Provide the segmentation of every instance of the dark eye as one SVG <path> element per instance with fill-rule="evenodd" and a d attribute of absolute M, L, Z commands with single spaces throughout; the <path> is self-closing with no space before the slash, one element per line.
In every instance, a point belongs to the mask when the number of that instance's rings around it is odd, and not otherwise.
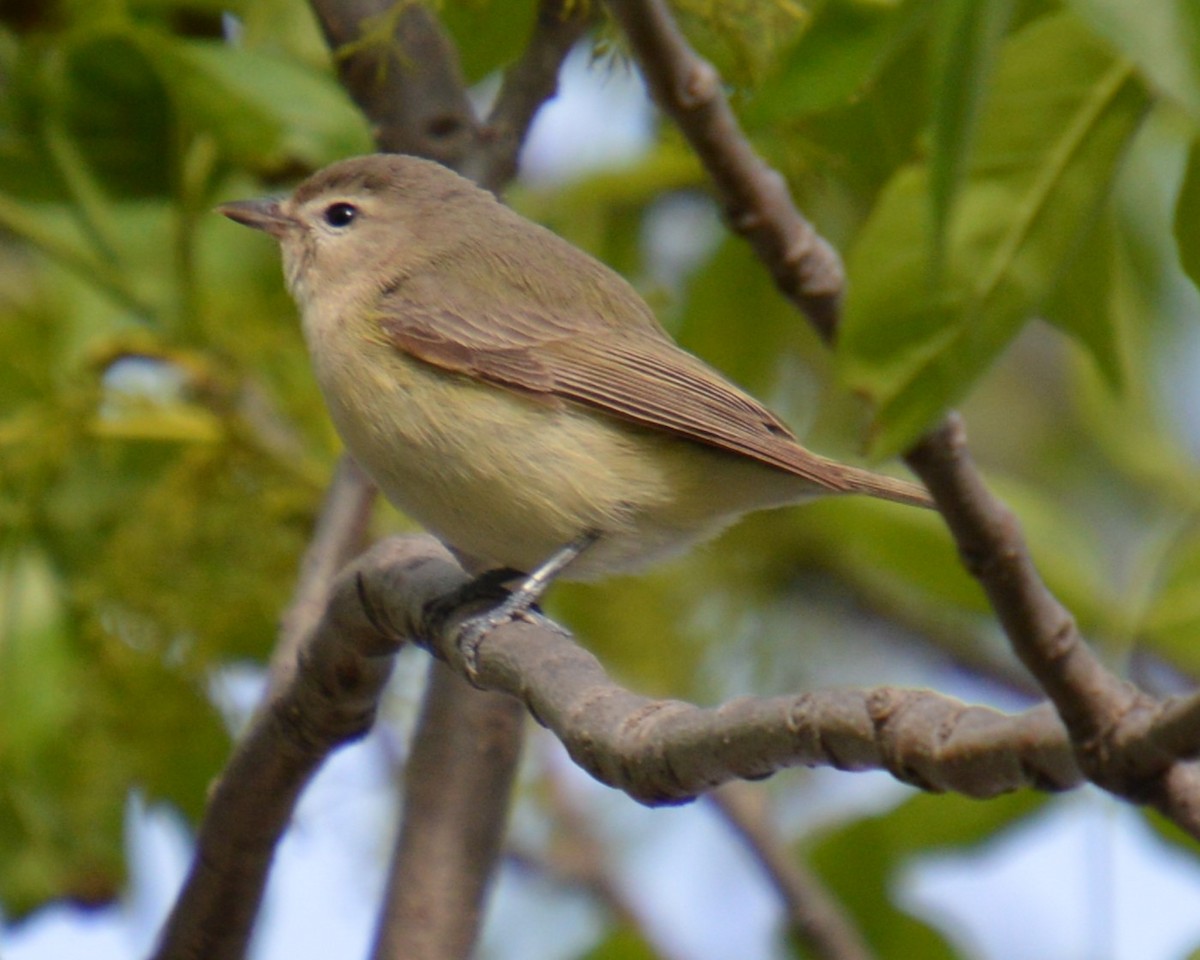
<path fill-rule="evenodd" d="M 327 224 L 335 228 L 342 228 L 348 226 L 358 215 L 358 208 L 352 204 L 344 202 L 336 202 L 325 208 L 323 216 Z"/>

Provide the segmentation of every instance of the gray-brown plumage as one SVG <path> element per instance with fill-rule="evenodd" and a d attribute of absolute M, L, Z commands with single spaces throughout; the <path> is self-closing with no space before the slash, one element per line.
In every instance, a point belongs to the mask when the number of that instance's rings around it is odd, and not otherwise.
<path fill-rule="evenodd" d="M 343 161 L 311 177 L 283 204 L 251 202 L 223 208 L 233 218 L 271 232 L 281 240 L 289 284 L 301 306 L 319 377 L 346 444 L 393 500 L 461 550 L 525 570 L 577 535 L 593 529 L 601 539 L 571 570 L 575 576 L 611 572 L 649 562 L 711 534 L 745 511 L 805 499 L 821 493 L 859 493 L 927 507 L 929 499 L 921 487 L 821 458 L 802 447 L 780 418 L 671 340 L 642 299 L 619 275 L 552 233 L 524 219 L 472 184 L 434 163 L 402 156 L 372 156 Z M 467 502 L 456 503 L 429 485 L 455 489 Z M 426 468 L 397 462 L 415 455 L 431 458 Z M 539 522 L 539 511 L 557 518 Z"/>

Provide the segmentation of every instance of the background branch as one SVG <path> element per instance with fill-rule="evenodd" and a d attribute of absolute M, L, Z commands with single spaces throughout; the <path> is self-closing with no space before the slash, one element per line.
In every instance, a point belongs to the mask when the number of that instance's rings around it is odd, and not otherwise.
<path fill-rule="evenodd" d="M 786 910 L 789 938 L 802 955 L 822 960 L 868 960 L 874 955 L 838 903 L 817 878 L 801 865 L 772 827 L 762 793 L 751 791 L 745 784 L 731 783 L 709 794 L 708 798 L 756 859 L 776 891 Z"/>
<path fill-rule="evenodd" d="M 560 68 L 568 53 L 594 20 L 594 9 L 591 4 L 577 0 L 542 0 L 538 7 L 533 33 L 521 58 L 506 71 L 495 103 L 488 117 L 483 132 L 463 171 L 484 187 L 497 193 L 516 175 L 518 156 L 533 120 L 541 106 L 556 95 Z"/>
<path fill-rule="evenodd" d="M 592 898 L 607 911 L 614 922 L 637 936 L 658 960 L 683 960 L 672 945 L 665 943 L 655 927 L 642 915 L 641 902 L 630 895 L 614 871 L 616 852 L 607 838 L 600 835 L 590 813 L 582 805 L 569 783 L 554 740 L 552 757 L 547 757 L 541 779 L 545 787 L 542 799 L 553 830 L 543 852 L 509 844 L 505 857 L 519 868 L 538 872 L 555 883 L 580 890 Z M 542 746 L 551 744 L 551 735 L 547 733 L 542 739 Z"/>
<path fill-rule="evenodd" d="M 405 770 L 403 822 L 389 876 L 381 921 L 372 955 L 375 960 L 431 960 L 469 956 L 478 934 L 484 900 L 505 831 L 512 784 L 520 754 L 525 713 L 522 704 L 511 697 L 476 690 L 435 659 L 431 664 L 422 710 Z"/>
<path fill-rule="evenodd" d="M 313 534 L 301 563 L 301 568 L 292 601 L 282 615 L 280 632 L 268 668 L 268 688 L 263 699 L 269 699 L 272 693 L 289 680 L 294 672 L 302 642 L 312 632 L 328 601 L 330 586 L 337 572 L 366 546 L 368 527 L 377 492 L 375 486 L 349 455 L 343 454 L 339 460 L 321 506 Z"/>
<path fill-rule="evenodd" d="M 455 50 L 432 13 L 419 3 L 397 3 L 393 0 L 310 0 L 333 56 L 343 86 L 370 121 L 377 147 L 384 152 L 400 152 L 430 158 L 458 170 L 476 141 L 479 127 L 465 90 Z"/>
<path fill-rule="evenodd" d="M 1043 687 L 1065 722 L 1083 770 L 1092 781 L 1124 797 L 1150 801 L 1195 836 L 1200 830 L 1195 814 L 1200 795 L 1194 791 L 1200 772 L 1175 770 L 1181 761 L 1150 748 L 1145 738 L 1121 729 L 1129 721 L 1140 731 L 1140 714 L 1154 709 L 1153 700 L 1106 669 L 1083 641 L 1069 612 L 1053 597 L 1037 573 L 1016 518 L 992 495 L 968 455 L 961 421 L 953 415 L 916 445 L 905 459 L 930 487 L 968 569 L 982 584 L 1018 656 Z M 783 179 L 757 156 L 727 103 L 716 71 L 690 47 L 662 0 L 608 0 L 627 37 L 657 102 L 686 135 L 714 182 L 732 227 L 749 241 L 783 293 L 805 311 L 821 336 L 832 342 L 838 325 L 843 278 L 838 257 L 795 209 Z"/>

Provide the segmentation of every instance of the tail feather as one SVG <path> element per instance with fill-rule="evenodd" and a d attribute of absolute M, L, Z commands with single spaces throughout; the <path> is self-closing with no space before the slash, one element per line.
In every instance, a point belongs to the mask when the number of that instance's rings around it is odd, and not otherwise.
<path fill-rule="evenodd" d="M 830 468 L 828 479 L 830 489 L 851 494 L 863 494 L 890 501 L 930 509 L 935 508 L 935 503 L 925 488 L 919 484 L 894 478 L 832 461 L 826 461 Z"/>

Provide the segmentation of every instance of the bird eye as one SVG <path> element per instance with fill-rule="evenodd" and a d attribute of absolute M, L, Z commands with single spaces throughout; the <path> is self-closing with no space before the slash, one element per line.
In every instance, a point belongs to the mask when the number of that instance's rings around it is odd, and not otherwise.
<path fill-rule="evenodd" d="M 352 204 L 344 202 L 337 202 L 326 207 L 323 214 L 326 223 L 335 228 L 344 228 L 354 221 L 359 211 L 357 207 Z"/>

